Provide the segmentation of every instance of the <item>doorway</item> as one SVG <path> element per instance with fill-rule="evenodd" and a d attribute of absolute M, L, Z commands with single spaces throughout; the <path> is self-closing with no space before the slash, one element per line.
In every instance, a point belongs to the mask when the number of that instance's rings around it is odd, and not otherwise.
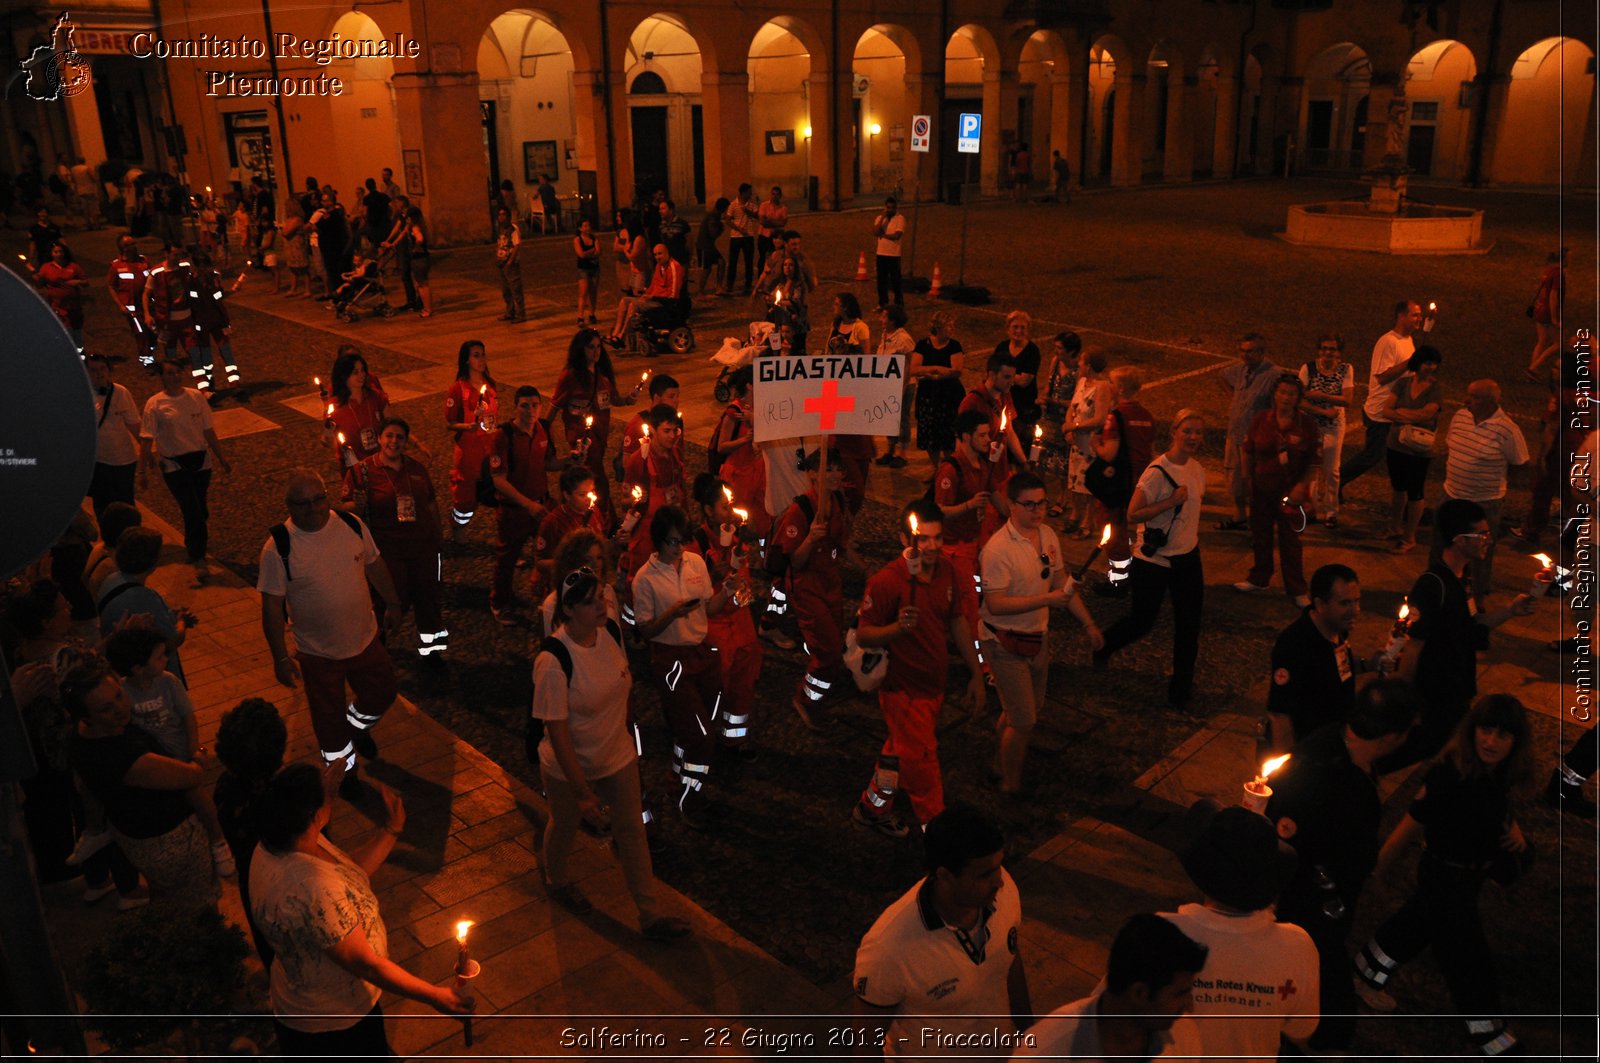
<path fill-rule="evenodd" d="M 633 176 L 636 196 L 646 201 L 658 190 L 666 191 L 669 187 L 669 170 L 667 160 L 667 108 L 662 106 L 631 107 L 630 112 L 633 155 Z"/>
<path fill-rule="evenodd" d="M 1334 100 L 1310 100 L 1308 106 L 1306 140 L 1307 162 L 1310 167 L 1320 167 L 1330 165 L 1331 159 Z"/>

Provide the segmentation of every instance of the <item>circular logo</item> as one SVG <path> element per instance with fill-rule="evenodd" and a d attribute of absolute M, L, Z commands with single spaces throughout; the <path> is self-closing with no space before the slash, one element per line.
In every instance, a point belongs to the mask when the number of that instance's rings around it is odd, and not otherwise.
<path fill-rule="evenodd" d="M 47 76 L 50 87 L 57 93 L 56 98 L 65 98 L 78 95 L 90 88 L 92 81 L 89 62 L 77 51 L 59 53 L 52 58 Z"/>
<path fill-rule="evenodd" d="M 929 129 L 929 122 L 926 116 L 919 116 L 914 120 L 913 127 L 913 134 L 918 137 L 924 137 L 928 135 Z"/>

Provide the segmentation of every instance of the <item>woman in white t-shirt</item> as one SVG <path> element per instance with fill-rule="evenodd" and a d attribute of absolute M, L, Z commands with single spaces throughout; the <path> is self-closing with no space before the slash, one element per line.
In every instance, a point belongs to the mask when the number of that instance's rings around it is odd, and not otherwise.
<path fill-rule="evenodd" d="M 627 705 L 631 674 L 618 627 L 607 619 L 607 604 L 599 574 L 585 566 L 568 574 L 557 589 L 554 634 L 546 640 L 534 662 L 532 716 L 544 722 L 544 734 L 538 748 L 541 773 L 549 803 L 549 818 L 541 843 L 540 860 L 546 887 L 552 900 L 578 915 L 593 910 L 590 901 L 568 877 L 568 860 L 580 817 L 609 825 L 627 886 L 639 911 L 642 933 L 653 941 L 685 937 L 691 930 L 684 920 L 661 915 L 643 822 L 630 811 L 640 806 L 640 783 L 634 744 L 627 731 Z"/>
<path fill-rule="evenodd" d="M 88 493 L 92 503 L 96 522 L 100 521 L 107 505 L 119 501 L 133 504 L 135 500 L 135 482 L 139 451 L 140 415 L 128 388 L 113 382 L 110 363 L 104 355 L 90 354 L 84 359 L 94 393 L 97 429 L 96 462 Z"/>
<path fill-rule="evenodd" d="M 332 1058 L 394 1059 L 384 1032 L 380 995 L 385 989 L 455 1016 L 471 1012 L 472 998 L 452 983 L 435 987 L 388 959 L 387 933 L 370 879 L 392 850 L 405 825 L 404 805 L 394 791 L 381 787 L 385 816 L 382 826 L 368 841 L 346 853 L 321 834 L 331 819 L 330 791 L 344 775 L 342 762 L 323 770 L 300 762 L 284 768 L 270 782 L 258 805 L 259 846 L 250 866 L 251 905 L 258 929 L 275 951 L 270 970 L 270 994 L 281 1055 Z"/>
<path fill-rule="evenodd" d="M 184 386 L 189 364 L 176 358 L 164 361 L 161 366 L 162 389 L 147 399 L 142 415 L 139 488 L 148 488 L 148 474 L 158 456 L 162 475 L 183 516 L 185 551 L 202 584 L 209 576 L 206 557 L 208 542 L 208 495 L 214 459 L 225 474 L 232 468 L 222 454 L 208 401 L 196 389 Z"/>
<path fill-rule="evenodd" d="M 1204 579 L 1198 540 L 1199 522 L 1206 482 L 1204 469 L 1194 457 L 1204 444 L 1204 421 L 1200 412 L 1184 408 L 1173 418 L 1171 447 L 1149 465 L 1138 481 L 1128 509 L 1128 523 L 1143 524 L 1132 566 L 1132 611 L 1105 631 L 1103 648 L 1092 656 L 1096 667 L 1101 667 L 1118 650 L 1144 637 L 1153 627 L 1163 601 L 1170 592 L 1173 608 L 1173 671 L 1168 690 L 1168 703 L 1181 709 L 1191 698 L 1204 594 Z"/>

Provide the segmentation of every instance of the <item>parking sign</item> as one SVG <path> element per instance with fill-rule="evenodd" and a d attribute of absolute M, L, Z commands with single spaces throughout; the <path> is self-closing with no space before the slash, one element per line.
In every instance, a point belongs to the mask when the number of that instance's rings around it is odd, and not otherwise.
<path fill-rule="evenodd" d="M 958 134 L 958 152 L 962 153 L 977 154 L 980 150 L 981 126 L 982 115 L 977 113 L 961 113 L 959 117 Z"/>
<path fill-rule="evenodd" d="M 931 117 L 927 115 L 915 115 L 913 119 L 910 144 L 910 151 L 926 153 L 930 151 L 930 139 Z"/>

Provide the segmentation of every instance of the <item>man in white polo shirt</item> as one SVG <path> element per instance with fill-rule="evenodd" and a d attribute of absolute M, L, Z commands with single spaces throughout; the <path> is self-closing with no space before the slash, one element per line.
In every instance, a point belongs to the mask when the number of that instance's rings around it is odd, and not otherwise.
<path fill-rule="evenodd" d="M 402 611 L 397 591 L 367 527 L 356 517 L 342 512 L 333 520 L 325 484 L 317 472 L 303 469 L 291 473 L 286 496 L 290 520 L 273 528 L 260 553 L 258 589 L 262 596 L 262 625 L 279 683 L 291 689 L 303 677 L 314 730 L 324 763 L 345 762 L 346 770 L 341 789 L 348 797 L 360 792 L 356 772 L 356 752 L 372 760 L 378 748 L 369 731 L 396 700 L 397 688 L 391 660 L 381 641 L 368 589 L 369 582 L 389 605 L 384 622 L 391 632 L 398 626 Z M 286 623 L 292 615 L 296 653 L 291 657 L 286 642 Z M 354 694 L 353 702 L 346 699 L 346 684 Z"/>
<path fill-rule="evenodd" d="M 1485 512 L 1490 538 L 1482 559 L 1471 561 L 1472 592 L 1481 614 L 1485 598 L 1492 592 L 1493 554 L 1501 522 L 1501 509 L 1506 491 L 1509 467 L 1526 464 L 1530 457 L 1524 436 L 1517 425 L 1501 407 L 1501 386 L 1493 379 L 1480 379 L 1469 384 L 1466 405 L 1451 418 L 1446 443 L 1448 451 L 1443 500 L 1462 499 L 1476 502 Z M 1436 564 L 1447 544 L 1436 538 L 1431 553 Z"/>
<path fill-rule="evenodd" d="M 1085 626 L 1095 652 L 1103 648 L 1104 640 L 1066 568 L 1057 533 L 1044 520 L 1047 501 L 1043 481 L 1031 472 L 1020 471 L 1011 476 L 1005 489 L 1011 504 L 1009 520 L 986 542 L 979 559 L 982 591 L 980 630 L 984 659 L 989 662 L 1001 705 L 997 755 L 991 779 L 1004 795 L 1022 795 L 1022 768 L 1031 734 L 1043 703 L 1050 657 L 1048 631 L 1050 608 L 1065 607 Z"/>
<path fill-rule="evenodd" d="M 1339 471 L 1340 501 L 1345 487 L 1385 458 L 1392 423 L 1384 418 L 1384 410 L 1396 382 L 1407 373 L 1407 364 L 1415 350 L 1414 334 L 1423 325 L 1423 315 L 1419 303 L 1403 300 L 1394 307 L 1395 319 L 1393 328 L 1378 339 L 1373 349 L 1366 397 L 1362 411 L 1365 433 L 1362 449 L 1342 464 Z"/>
<path fill-rule="evenodd" d="M 865 935 L 857 952 L 854 982 L 858 1028 L 857 1055 L 901 1057 L 1006 1055 L 1025 1042 L 1034 1015 L 1019 946 L 1021 907 L 1017 885 L 1003 867 L 1003 836 L 994 824 L 974 810 L 952 806 L 929 821 L 924 836 L 926 876 L 884 911 Z"/>

